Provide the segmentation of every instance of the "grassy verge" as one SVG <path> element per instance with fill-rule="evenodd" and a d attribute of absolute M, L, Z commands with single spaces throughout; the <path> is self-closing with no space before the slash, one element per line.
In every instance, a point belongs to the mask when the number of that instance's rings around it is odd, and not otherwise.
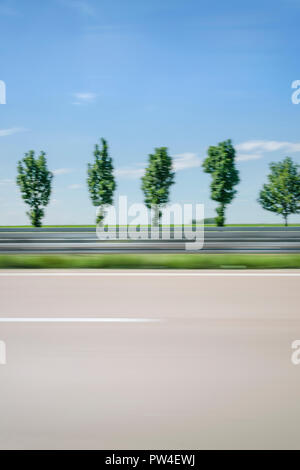
<path fill-rule="evenodd" d="M 292 269 L 300 269 L 300 255 L 284 254 L 102 254 L 100 255 L 0 255 L 0 269 L 15 269 L 19 268 L 36 269 L 58 269 L 62 268 L 67 269 L 71 268 L 74 269 Z"/>

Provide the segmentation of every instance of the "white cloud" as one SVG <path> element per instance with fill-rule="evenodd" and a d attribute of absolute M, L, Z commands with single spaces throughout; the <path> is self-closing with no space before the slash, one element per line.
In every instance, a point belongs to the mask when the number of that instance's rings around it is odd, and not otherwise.
<path fill-rule="evenodd" d="M 95 12 L 94 8 L 86 1 L 84 0 L 61 0 L 61 3 L 65 6 L 71 8 L 75 10 L 79 13 L 83 15 L 90 16 L 94 16 Z"/>
<path fill-rule="evenodd" d="M 25 132 L 27 130 L 23 128 L 14 127 L 16 128 L 2 129 L 0 129 L 0 137 L 3 137 L 13 135 L 21 132 Z"/>
<path fill-rule="evenodd" d="M 182 153 L 184 154 L 179 154 L 174 156 L 173 164 L 175 171 L 179 171 L 191 168 L 199 167 L 201 164 L 201 159 L 194 153 Z"/>
<path fill-rule="evenodd" d="M 13 184 L 15 181 L 12 179 L 3 179 L 1 180 L 0 181 L 0 185 L 4 185 Z"/>
<path fill-rule="evenodd" d="M 263 158 L 263 155 L 259 153 L 248 153 L 242 154 L 244 153 L 238 153 L 237 156 L 236 160 L 238 161 L 242 161 L 255 160 Z"/>
<path fill-rule="evenodd" d="M 81 189 L 83 186 L 80 184 L 72 184 L 68 186 L 67 189 L 74 190 Z"/>
<path fill-rule="evenodd" d="M 176 172 L 191 168 L 199 167 L 201 164 L 201 159 L 194 153 L 184 153 L 182 154 L 178 154 L 174 156 L 173 161 L 173 167 Z M 115 176 L 126 179 L 138 179 L 143 176 L 145 171 L 145 167 L 141 167 L 139 164 L 140 167 L 130 168 L 130 167 L 115 169 Z"/>
<path fill-rule="evenodd" d="M 59 200 L 55 198 L 53 200 L 52 198 L 50 202 L 51 206 L 55 205 L 59 205 L 60 204 L 60 200 Z"/>
<path fill-rule="evenodd" d="M 96 94 L 88 92 L 77 92 L 79 93 L 74 93 L 73 95 L 76 100 L 71 104 L 76 105 L 89 104 L 95 101 L 95 100 L 97 96 Z"/>
<path fill-rule="evenodd" d="M 115 176 L 118 177 L 128 179 L 136 179 L 140 178 L 144 175 L 145 169 L 143 168 L 120 168 L 115 170 Z"/>
<path fill-rule="evenodd" d="M 263 158 L 264 154 L 268 152 L 280 151 L 288 153 L 300 152 L 300 143 L 294 143 L 286 141 L 278 141 L 256 140 L 247 141 L 237 145 L 236 148 L 237 152 L 237 160 L 241 161 L 252 160 Z"/>
<path fill-rule="evenodd" d="M 60 169 L 56 169 L 51 172 L 55 175 L 61 175 L 70 174 L 73 170 L 69 168 L 58 168 Z"/>

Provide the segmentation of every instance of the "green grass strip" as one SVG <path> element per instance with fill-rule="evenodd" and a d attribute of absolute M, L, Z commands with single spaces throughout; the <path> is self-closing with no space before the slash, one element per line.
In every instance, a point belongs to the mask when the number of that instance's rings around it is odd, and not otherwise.
<path fill-rule="evenodd" d="M 100 254 L 82 255 L 78 254 L 74 255 L 58 255 L 54 254 L 46 255 L 10 255 L 8 254 L 0 255 L 0 269 L 80 269 L 300 269 L 300 254 L 203 254 L 199 254 Z"/>

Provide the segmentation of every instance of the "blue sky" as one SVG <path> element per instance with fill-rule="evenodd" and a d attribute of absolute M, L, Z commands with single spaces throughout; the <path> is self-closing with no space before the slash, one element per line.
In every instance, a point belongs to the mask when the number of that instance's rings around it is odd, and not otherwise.
<path fill-rule="evenodd" d="M 299 28 L 300 0 L 255 1 L 249 2 L 219 0 L 212 2 L 197 0 L 45 0 L 0 0 L 0 79 L 6 82 L 8 102 L 0 107 L 0 225 L 28 223 L 25 207 L 15 183 L 17 161 L 30 149 L 47 151 L 50 169 L 55 173 L 52 201 L 46 211 L 45 223 L 62 224 L 93 223 L 95 210 L 89 199 L 86 187 L 86 165 L 92 158 L 93 146 L 102 135 L 108 140 L 116 171 L 118 186 L 117 194 L 128 195 L 130 202 L 143 202 L 140 178 L 149 153 L 157 146 L 167 146 L 176 163 L 176 184 L 172 189 L 171 202 L 196 202 L 205 204 L 206 217 L 214 215 L 215 204 L 209 198 L 210 176 L 203 173 L 201 163 L 209 146 L 231 137 L 237 149 L 241 180 L 237 197 L 227 210 L 228 223 L 280 222 L 280 218 L 261 209 L 256 201 L 259 190 L 266 178 L 269 163 L 290 155 L 300 164 L 300 105 L 292 104 L 292 81 L 300 79 L 299 60 Z M 291 222 L 299 222 L 299 215 L 291 217 Z"/>

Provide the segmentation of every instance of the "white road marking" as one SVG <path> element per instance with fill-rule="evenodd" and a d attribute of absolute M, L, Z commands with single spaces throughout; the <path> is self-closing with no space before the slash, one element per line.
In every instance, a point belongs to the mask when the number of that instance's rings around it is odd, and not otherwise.
<path fill-rule="evenodd" d="M 160 319 L 134 318 L 95 318 L 73 317 L 57 318 L 49 317 L 0 317 L 0 323 L 147 323 L 160 322 Z"/>
<path fill-rule="evenodd" d="M 6 345 L 4 341 L 0 341 L 0 365 L 6 365 Z"/>

